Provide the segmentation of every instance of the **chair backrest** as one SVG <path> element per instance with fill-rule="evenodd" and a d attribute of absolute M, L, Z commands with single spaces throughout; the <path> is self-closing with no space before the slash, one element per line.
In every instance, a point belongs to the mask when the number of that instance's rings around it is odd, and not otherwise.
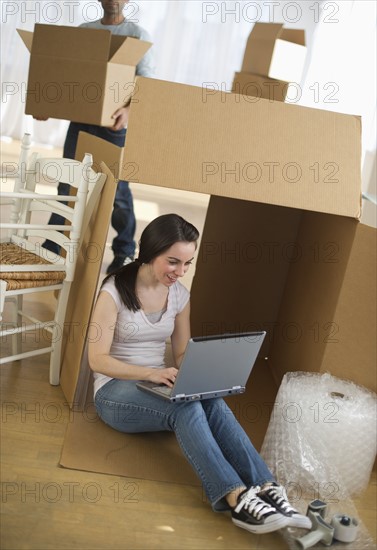
<path fill-rule="evenodd" d="M 15 171 L 11 175 L 12 178 L 14 178 L 14 182 L 13 191 L 17 192 L 25 187 L 26 179 L 26 173 L 28 162 L 29 151 L 31 144 L 31 134 L 25 133 L 21 142 L 21 148 L 19 157 L 18 162 L 15 166 Z M 21 204 L 20 199 L 16 199 L 11 202 L 10 222 L 15 223 L 18 221 Z M 8 233 L 9 236 L 12 233 Z"/>
<path fill-rule="evenodd" d="M 10 240 L 15 243 L 53 263 L 57 269 L 66 271 L 66 282 L 73 279 L 75 266 L 80 242 L 101 191 L 106 180 L 106 175 L 94 172 L 92 168 L 93 161 L 91 154 L 86 154 L 82 162 L 71 159 L 42 158 L 34 152 L 28 163 L 25 177 L 12 195 L 14 202 L 12 214 L 14 220 L 17 216 L 17 221 L 10 224 L 1 224 L 11 226 Z M 59 256 L 43 248 L 42 244 L 45 240 L 49 240 L 57 244 L 63 251 Z M 56 195 L 56 189 L 59 182 L 70 184 L 73 194 L 61 195 Z M 61 223 L 54 225 L 48 224 L 51 213 L 59 215 L 64 219 Z"/>

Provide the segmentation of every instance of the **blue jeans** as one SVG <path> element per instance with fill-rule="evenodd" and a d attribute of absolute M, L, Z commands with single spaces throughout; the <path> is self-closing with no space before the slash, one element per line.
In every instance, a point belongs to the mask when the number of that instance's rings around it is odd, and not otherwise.
<path fill-rule="evenodd" d="M 200 401 L 173 403 L 136 389 L 136 381 L 113 379 L 100 388 L 95 394 L 95 404 L 98 415 L 106 424 L 119 431 L 126 433 L 133 433 L 163 431 L 173 431 L 185 456 L 202 482 L 205 491 L 214 511 L 230 510 L 224 497 L 235 488 L 243 486 L 261 485 L 268 481 L 275 481 L 274 477 L 225 402 L 221 399 L 211 399 Z"/>
<path fill-rule="evenodd" d="M 115 197 L 112 216 L 111 223 L 117 234 L 113 241 L 112 246 L 114 255 L 127 256 L 133 256 L 135 252 L 135 243 L 134 238 L 136 226 L 132 194 L 129 188 L 129 183 L 123 180 L 119 180 Z M 68 129 L 63 151 L 63 157 L 72 159 L 75 158 L 75 154 L 79 131 L 82 131 L 103 139 L 123 148 L 125 142 L 126 130 L 114 131 L 106 127 L 71 122 Z M 64 218 L 56 214 L 52 214 L 49 223 L 59 225 L 64 224 Z M 69 184 L 59 183 L 58 190 L 59 194 L 68 195 L 70 188 Z M 47 240 L 44 246 L 55 253 L 59 252 L 57 245 Z"/>

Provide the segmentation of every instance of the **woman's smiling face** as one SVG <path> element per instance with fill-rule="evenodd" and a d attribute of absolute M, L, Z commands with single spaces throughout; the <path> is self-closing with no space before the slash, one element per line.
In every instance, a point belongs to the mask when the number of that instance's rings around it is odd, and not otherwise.
<path fill-rule="evenodd" d="M 176 282 L 179 277 L 183 277 L 188 270 L 192 262 L 196 248 L 196 242 L 177 242 L 162 254 L 158 256 L 150 262 L 153 274 L 157 281 L 166 286 L 170 286 Z"/>

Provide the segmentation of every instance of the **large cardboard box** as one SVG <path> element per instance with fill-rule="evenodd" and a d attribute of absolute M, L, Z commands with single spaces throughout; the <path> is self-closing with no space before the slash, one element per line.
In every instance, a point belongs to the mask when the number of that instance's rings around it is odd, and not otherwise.
<path fill-rule="evenodd" d="M 360 217 L 361 199 L 360 183 L 361 125 L 359 117 L 260 99 L 256 103 L 243 96 L 159 80 L 136 77 L 137 90 L 131 105 L 124 160 L 136 168 L 132 181 L 275 205 L 341 215 L 356 218 Z M 156 93 L 159 98 L 159 108 L 155 109 Z"/>
<path fill-rule="evenodd" d="M 31 54 L 27 90 L 25 112 L 38 118 L 55 118 L 103 126 L 111 126 L 115 123 L 111 116 L 119 108 L 128 103 L 134 89 L 134 80 L 136 65 L 151 46 L 150 43 L 129 37 L 112 35 L 109 30 L 103 30 L 40 24 L 36 24 L 33 32 L 17 30 Z"/>
<path fill-rule="evenodd" d="M 361 130 L 359 117 L 264 100 L 256 102 L 240 101 L 242 96 L 162 81 L 138 78 L 138 87 L 130 112 L 125 158 L 137 166 L 136 181 L 143 183 L 211 194 L 192 287 L 192 331 L 194 335 L 265 328 L 267 335 L 261 355 L 278 385 L 285 372 L 299 370 L 331 373 L 376 390 L 376 230 L 359 223 L 361 200 Z M 154 108 L 154 97 L 159 97 L 159 110 Z"/>
<path fill-rule="evenodd" d="M 270 78 L 287 82 L 293 82 L 300 83 L 306 58 L 305 31 L 300 29 L 289 29 L 283 28 L 283 24 L 277 23 L 255 23 L 247 41 L 242 66 L 242 71 L 266 76 Z"/>
<path fill-rule="evenodd" d="M 135 167 L 135 182 L 211 194 L 191 291 L 192 309 L 192 334 L 197 335 L 245 330 L 265 329 L 268 335 L 243 395 L 226 400 L 257 448 L 261 447 L 280 381 L 286 371 L 329 372 L 376 390 L 376 229 L 360 224 L 360 118 L 263 100 L 255 102 L 243 101 L 239 94 L 215 92 L 181 84 L 138 78 L 137 94 L 132 102 L 124 159 Z M 100 423 L 85 422 L 80 414 L 70 425 L 62 461 L 63 466 L 162 481 L 173 481 L 170 469 L 171 459 L 177 463 L 182 476 L 173 480 L 190 484 L 192 477 L 168 434 L 158 434 L 151 445 L 150 434 L 121 434 Z M 70 405 L 92 406 L 92 387 L 86 405 L 84 399 L 90 373 L 83 352 L 86 338 L 80 338 L 63 366 L 62 385 Z M 75 321 L 87 323 L 95 294 L 92 286 L 85 310 L 78 303 Z M 302 177 L 296 181 L 289 167 L 301 167 Z M 167 454 L 167 462 L 160 460 L 160 448 Z M 250 178 L 252 165 L 260 177 Z M 80 360 L 82 377 L 76 381 Z M 106 228 L 99 215 L 98 227 Z"/>

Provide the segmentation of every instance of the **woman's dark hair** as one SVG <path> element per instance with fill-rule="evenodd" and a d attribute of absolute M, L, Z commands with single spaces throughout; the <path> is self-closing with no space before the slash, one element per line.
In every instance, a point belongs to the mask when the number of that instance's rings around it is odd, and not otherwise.
<path fill-rule="evenodd" d="M 139 257 L 132 262 L 122 267 L 104 279 L 103 284 L 111 277 L 114 276 L 114 282 L 122 300 L 127 308 L 135 312 L 141 308 L 141 305 L 135 291 L 137 273 L 140 266 L 148 263 L 158 256 L 162 254 L 177 242 L 185 242 L 189 243 L 198 241 L 199 236 L 199 232 L 193 225 L 185 220 L 180 216 L 176 214 L 166 214 L 158 217 L 148 224 L 142 233 L 139 243 Z"/>

